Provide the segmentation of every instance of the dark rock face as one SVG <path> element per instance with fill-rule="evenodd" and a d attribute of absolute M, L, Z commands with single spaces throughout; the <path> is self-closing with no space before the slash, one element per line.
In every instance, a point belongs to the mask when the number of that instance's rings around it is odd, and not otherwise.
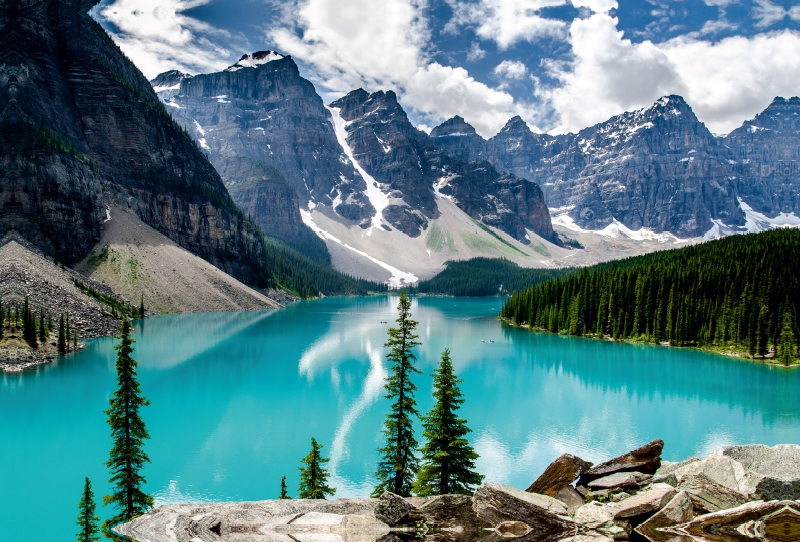
<path fill-rule="evenodd" d="M 4 97 L 0 119 L 5 166 L 2 177 L 0 233 L 15 229 L 46 253 L 72 263 L 83 257 L 100 237 L 106 199 L 134 199 L 140 218 L 191 251 L 246 282 L 266 284 L 264 249 L 260 237 L 235 207 L 216 172 L 191 141 L 170 118 L 143 76 L 120 52 L 101 27 L 86 14 L 97 1 L 49 0 L 35 3 L 0 0 L 0 92 Z"/>
<path fill-rule="evenodd" d="M 580 226 L 587 229 L 601 229 L 616 220 L 633 230 L 648 228 L 658 232 L 670 232 L 679 237 L 701 236 L 713 226 L 712 219 L 720 220 L 730 226 L 744 225 L 744 217 L 736 199 L 740 175 L 732 163 L 729 150 L 700 123 L 690 108 L 680 96 L 669 96 L 661 99 L 649 108 L 623 114 L 574 134 L 555 136 L 533 133 L 519 117 L 514 118 L 494 137 L 482 143 L 472 136 L 461 137 L 448 135 L 448 129 L 435 128 L 433 141 L 440 149 L 468 159 L 483 156 L 498 168 L 537 183 L 541 186 L 548 206 L 566 212 Z M 458 131 L 468 133 L 461 125 Z"/>
<path fill-rule="evenodd" d="M 663 440 L 657 439 L 627 453 L 597 465 L 583 472 L 580 477 L 579 485 L 585 485 L 592 481 L 617 473 L 628 472 L 636 472 L 651 475 L 657 471 L 661 464 L 661 454 L 664 444 Z"/>
<path fill-rule="evenodd" d="M 730 150 L 741 174 L 738 191 L 743 200 L 755 210 L 772 217 L 782 212 L 800 214 L 800 129 L 800 98 L 794 97 L 787 99 L 777 97 L 764 111 L 724 138 L 723 142 Z"/>
<path fill-rule="evenodd" d="M 470 162 L 450 156 L 435 147 L 429 136 L 412 125 L 393 92 L 378 92 L 371 94 L 359 89 L 331 104 L 347 123 L 347 142 L 360 166 L 381 185 L 381 189 L 389 196 L 391 204 L 384 211 L 384 218 L 392 225 L 412 237 L 417 237 L 427 225 L 427 219 L 437 217 L 436 192 L 445 197 L 450 197 L 465 212 L 474 219 L 502 230 L 523 243 L 528 243 L 526 227 L 546 239 L 556 240 L 542 194 L 537 185 L 508 174 L 502 174 L 487 162 Z"/>
<path fill-rule="evenodd" d="M 296 192 L 286 181 L 279 171 L 272 166 L 247 158 L 239 157 L 224 160 L 219 171 L 232 198 L 242 211 L 253 219 L 262 230 L 297 249 L 301 252 L 326 265 L 330 264 L 330 257 L 323 241 L 309 228 L 303 223 L 299 209 L 299 199 Z"/>
<path fill-rule="evenodd" d="M 172 114 L 197 140 L 218 170 L 225 171 L 227 161 L 245 157 L 276 167 L 299 196 L 300 206 L 306 209 L 308 201 L 335 207 L 336 212 L 347 220 L 368 223 L 375 211 L 364 194 L 366 185 L 342 151 L 336 138 L 330 115 L 311 82 L 300 76 L 297 66 L 292 59 L 270 51 L 244 55 L 239 62 L 222 72 L 198 75 L 182 79 L 179 90 L 168 90 L 159 94 Z M 163 74 L 153 81 L 154 87 L 159 78 L 166 81 L 167 75 Z M 293 227 L 302 227 L 302 222 L 298 220 Z"/>
<path fill-rule="evenodd" d="M 567 487 L 574 481 L 585 471 L 591 468 L 592 463 L 585 461 L 578 457 L 570 454 L 562 454 L 546 468 L 544 472 L 526 489 L 526 492 L 536 493 L 554 497 L 561 490 Z"/>

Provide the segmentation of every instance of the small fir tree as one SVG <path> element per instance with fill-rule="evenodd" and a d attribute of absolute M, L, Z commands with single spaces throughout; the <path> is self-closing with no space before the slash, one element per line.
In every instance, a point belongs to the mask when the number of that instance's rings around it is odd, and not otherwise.
<path fill-rule="evenodd" d="M 131 520 L 147 511 L 153 504 L 153 498 L 142 490 L 145 480 L 141 472 L 144 465 L 150 461 L 144 450 L 144 441 L 150 437 L 140 414 L 140 409 L 150 404 L 141 392 L 136 371 L 137 363 L 132 356 L 134 342 L 131 336 L 131 325 L 127 318 L 123 318 L 118 336 L 120 343 L 115 346 L 117 353 L 116 369 L 117 373 L 117 390 L 109 401 L 110 407 L 105 411 L 111 432 L 113 445 L 106 463 L 111 475 L 109 481 L 112 488 L 112 494 L 103 497 L 104 505 L 116 507 L 116 514 L 104 522 L 102 528 L 105 536 L 114 540 L 125 540 L 111 530 L 114 526 Z"/>
<path fill-rule="evenodd" d="M 70 327 L 69 315 L 67 312 L 65 319 L 65 342 L 67 351 L 69 351 L 69 345 L 71 336 Z"/>
<path fill-rule="evenodd" d="M 141 294 L 140 301 L 139 314 L 139 318 L 143 319 L 145 316 L 145 309 L 143 299 L 143 294 Z"/>
<path fill-rule="evenodd" d="M 24 300 L 22 315 L 23 322 L 23 340 L 32 348 L 37 348 L 38 344 L 37 337 L 36 322 L 32 312 L 30 309 L 28 297 L 26 296 Z"/>
<path fill-rule="evenodd" d="M 412 348 L 421 344 L 416 340 L 419 336 L 413 333 L 419 323 L 411 319 L 411 302 L 402 291 L 398 307 L 399 314 L 397 320 L 398 327 L 389 329 L 389 338 L 385 346 L 390 348 L 387 358 L 391 364 L 390 375 L 385 383 L 386 399 L 392 400 L 391 410 L 387 415 L 383 431 L 386 441 L 386 445 L 378 450 L 381 458 L 375 475 L 379 482 L 371 496 L 378 497 L 385 491 L 390 491 L 401 496 L 410 496 L 413 482 L 418 468 L 418 461 L 414 453 L 418 444 L 414 437 L 413 426 L 413 419 L 419 416 L 414 395 L 417 387 L 411 380 L 412 374 L 421 372 L 414 366 L 415 355 Z"/>
<path fill-rule="evenodd" d="M 77 519 L 77 524 L 81 530 L 77 534 L 77 542 L 99 542 L 100 539 L 98 526 L 99 518 L 95 513 L 96 506 L 90 480 L 86 476 L 83 492 L 78 506 L 79 512 Z"/>
<path fill-rule="evenodd" d="M 78 340 L 77 331 L 73 331 L 73 351 L 76 351 L 78 346 Z"/>
<path fill-rule="evenodd" d="M 329 462 L 329 458 L 322 458 L 321 453 L 322 445 L 318 444 L 316 440 L 312 436 L 311 441 L 312 448 L 310 452 L 301 462 L 306 466 L 298 468 L 301 472 L 298 496 L 301 499 L 324 499 L 328 496 L 332 496 L 335 492 L 337 488 L 331 488 L 326 485 L 329 472 L 323 465 Z"/>
<path fill-rule="evenodd" d="M 779 340 L 780 346 L 778 354 L 781 363 L 787 366 L 791 365 L 795 360 L 797 348 L 793 330 L 791 314 L 787 308 L 784 312 L 783 317 L 782 328 Z"/>
<path fill-rule="evenodd" d="M 466 420 L 459 418 L 457 412 L 465 401 L 458 385 L 462 380 L 455 375 L 448 348 L 442 354 L 440 363 L 433 375 L 435 404 L 423 421 L 425 444 L 421 449 L 422 461 L 414 486 L 414 494 L 421 496 L 428 496 L 448 494 L 472 494 L 475 487 L 481 484 L 483 477 L 475 471 L 475 461 L 479 457 L 465 437 L 470 432 Z"/>
<path fill-rule="evenodd" d="M 47 336 L 44 314 L 44 309 L 40 307 L 39 322 L 39 327 L 38 331 L 39 335 L 38 337 L 40 344 L 45 345 Z"/>
<path fill-rule="evenodd" d="M 64 314 L 62 313 L 59 320 L 57 349 L 60 355 L 65 355 L 67 352 L 66 338 L 65 321 Z"/>
<path fill-rule="evenodd" d="M 769 323 L 769 310 L 766 305 L 762 305 L 758 315 L 756 336 L 757 344 L 756 352 L 763 360 L 768 352 L 768 347 L 769 331 L 768 327 Z"/>
<path fill-rule="evenodd" d="M 291 499 L 291 498 L 288 494 L 288 490 L 286 482 L 286 476 L 281 477 L 280 490 L 279 500 L 284 500 Z"/>

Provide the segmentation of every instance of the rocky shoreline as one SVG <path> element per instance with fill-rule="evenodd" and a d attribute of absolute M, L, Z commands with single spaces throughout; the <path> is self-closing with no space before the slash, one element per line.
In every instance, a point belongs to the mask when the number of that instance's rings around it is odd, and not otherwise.
<path fill-rule="evenodd" d="M 800 540 L 800 446 L 795 444 L 733 446 L 719 449 L 704 459 L 691 457 L 677 463 L 660 460 L 664 442 L 657 440 L 596 466 L 568 453 L 558 458 L 524 491 L 500 484 L 486 483 L 472 495 L 446 495 L 430 498 L 403 498 L 387 492 L 378 499 L 294 500 L 164 505 L 116 529 L 139 542 L 375 542 L 407 542 L 424 539 L 439 542 L 501 542 L 509 538 L 524 542 L 611 542 L 624 540 L 658 542 L 790 542 Z"/>

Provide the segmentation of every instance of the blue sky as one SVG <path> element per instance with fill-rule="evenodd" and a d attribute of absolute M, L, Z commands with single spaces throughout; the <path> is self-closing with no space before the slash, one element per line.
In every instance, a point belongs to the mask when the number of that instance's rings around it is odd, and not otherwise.
<path fill-rule="evenodd" d="M 776 95 L 789 96 L 800 94 L 800 1 L 771 0 L 103 0 L 92 13 L 148 78 L 170 68 L 195 73 L 217 71 L 235 62 L 244 53 L 265 49 L 293 55 L 303 75 L 313 81 L 327 103 L 355 88 L 395 90 L 415 124 L 430 127 L 456 114 L 464 116 L 485 138 L 495 134 L 512 115 L 521 115 L 534 129 L 554 133 L 578 130 L 624 111 L 644 107 L 666 94 L 681 94 L 713 132 L 726 133 L 761 111 Z"/>

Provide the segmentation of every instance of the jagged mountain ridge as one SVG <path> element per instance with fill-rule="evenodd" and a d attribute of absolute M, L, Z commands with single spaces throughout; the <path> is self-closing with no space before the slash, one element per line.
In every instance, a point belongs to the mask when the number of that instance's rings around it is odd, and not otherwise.
<path fill-rule="evenodd" d="M 618 223 L 632 230 L 668 232 L 680 238 L 699 237 L 718 234 L 721 227 L 728 232 L 751 231 L 749 210 L 775 217 L 778 212 L 800 214 L 800 185 L 794 160 L 798 159 L 800 100 L 778 98 L 761 114 L 727 136 L 717 137 L 710 133 L 680 96 L 665 96 L 650 107 L 622 114 L 576 133 L 555 136 L 533 133 L 521 118 L 515 116 L 495 137 L 485 140 L 459 116 L 451 119 L 432 130 L 431 137 L 435 145 L 451 154 L 469 159 L 486 159 L 498 168 L 539 183 L 556 222 L 570 227 L 598 231 Z"/>
<path fill-rule="evenodd" d="M 262 237 L 235 206 L 215 170 L 179 125 L 175 124 L 142 74 L 120 51 L 102 28 L 87 13 L 98 0 L 47 0 L 21 3 L 10 0 L 0 0 L 0 92 L 5 98 L 0 116 L 4 164 L 0 181 L 0 234 L 15 230 L 47 254 L 71 265 L 88 253 L 101 236 L 108 202 L 113 201 L 132 208 L 142 220 L 185 248 L 245 282 L 266 286 L 269 276 Z"/>
<path fill-rule="evenodd" d="M 393 92 L 369 94 L 360 89 L 326 107 L 310 82 L 302 78 L 292 58 L 268 51 L 248 55 L 226 71 L 189 77 L 174 71 L 162 74 L 151 82 L 174 116 L 195 136 L 230 187 L 237 179 L 226 174 L 226 162 L 244 157 L 276 167 L 297 192 L 302 210 L 326 206 L 347 222 L 368 229 L 373 226 L 395 228 L 412 237 L 419 236 L 438 213 L 436 197 L 450 197 L 468 216 L 504 231 L 521 242 L 529 243 L 526 227 L 543 237 L 557 242 L 538 186 L 496 171 L 490 164 L 470 165 L 436 149 L 425 134 L 412 126 Z M 247 196 L 232 190 L 236 202 L 245 209 L 250 205 L 245 198 L 261 197 L 251 191 Z M 274 202 L 276 212 L 290 201 Z M 271 227 L 265 222 L 259 222 L 269 233 Z"/>

